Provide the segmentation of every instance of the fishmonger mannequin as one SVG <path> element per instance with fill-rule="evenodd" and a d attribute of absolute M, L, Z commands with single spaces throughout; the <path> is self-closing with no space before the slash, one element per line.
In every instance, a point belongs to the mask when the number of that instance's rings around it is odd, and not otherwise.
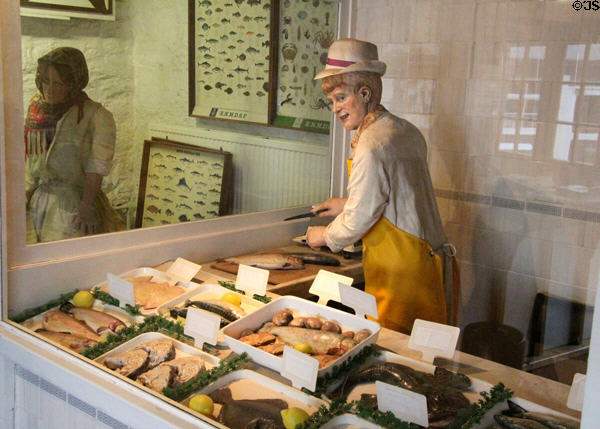
<path fill-rule="evenodd" d="M 331 198 L 314 207 L 313 212 L 326 208 L 319 216 L 336 216 L 329 225 L 312 227 L 307 231 L 307 242 L 314 249 L 325 245 L 335 252 L 362 239 L 365 291 L 376 297 L 380 325 L 409 334 L 416 318 L 442 323 L 453 321 L 452 310 L 452 246 L 448 244 L 442 226 L 426 161 L 426 143 L 421 133 L 413 124 L 390 113 L 380 104 L 382 88 L 381 76 L 385 73 L 386 64 L 378 60 L 377 47 L 371 43 L 354 39 L 341 39 L 330 45 L 326 68 L 316 75 L 314 79 L 323 79 L 322 90 L 332 104 L 334 113 L 346 130 L 356 130 L 352 140 L 353 158 L 349 164 L 348 198 Z"/>

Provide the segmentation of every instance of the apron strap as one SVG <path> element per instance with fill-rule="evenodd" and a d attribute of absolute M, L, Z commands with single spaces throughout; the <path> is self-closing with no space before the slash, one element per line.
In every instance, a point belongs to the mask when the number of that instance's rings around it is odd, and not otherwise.
<path fill-rule="evenodd" d="M 444 287 L 446 300 L 447 322 L 450 325 L 456 326 L 457 322 L 457 315 L 460 293 L 460 275 L 456 258 L 457 251 L 456 248 L 452 243 L 447 242 L 436 248 L 435 252 L 442 255 L 443 259 L 443 265 Z"/>

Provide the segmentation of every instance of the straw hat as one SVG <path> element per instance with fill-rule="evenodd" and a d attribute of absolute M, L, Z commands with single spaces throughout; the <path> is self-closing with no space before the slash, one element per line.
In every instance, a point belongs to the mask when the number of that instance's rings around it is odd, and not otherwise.
<path fill-rule="evenodd" d="M 369 42 L 349 38 L 338 40 L 332 43 L 328 51 L 328 56 L 325 69 L 315 75 L 314 79 L 318 79 L 337 74 L 361 71 L 374 72 L 383 75 L 386 69 L 386 64 L 378 60 L 377 46 Z"/>

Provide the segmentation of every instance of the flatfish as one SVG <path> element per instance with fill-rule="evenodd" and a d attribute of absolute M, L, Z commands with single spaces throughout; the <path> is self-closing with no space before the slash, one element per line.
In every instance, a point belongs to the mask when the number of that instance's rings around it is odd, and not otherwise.
<path fill-rule="evenodd" d="M 217 419 L 220 422 L 233 429 L 253 429 L 263 428 L 284 429 L 283 421 L 280 412 L 284 409 L 288 408 L 288 403 L 280 399 L 259 399 L 253 400 L 247 399 L 237 400 L 233 400 L 231 392 L 229 388 L 222 388 L 209 394 L 213 401 L 223 405 Z"/>
<path fill-rule="evenodd" d="M 265 269 L 280 270 L 288 270 L 303 269 L 304 267 L 302 260 L 293 256 L 278 254 L 262 254 L 258 255 L 251 255 L 235 257 L 225 259 L 226 262 L 230 262 L 236 264 L 242 264 Z"/>
<path fill-rule="evenodd" d="M 544 427 L 555 429 L 575 429 L 579 428 L 579 424 L 574 421 L 568 421 L 567 419 L 549 415 L 538 413 L 528 411 L 511 400 L 507 400 L 509 409 L 502 412 L 503 416 L 508 418 L 496 418 L 497 422 L 510 428 L 515 427 L 535 427 L 536 422 Z"/>

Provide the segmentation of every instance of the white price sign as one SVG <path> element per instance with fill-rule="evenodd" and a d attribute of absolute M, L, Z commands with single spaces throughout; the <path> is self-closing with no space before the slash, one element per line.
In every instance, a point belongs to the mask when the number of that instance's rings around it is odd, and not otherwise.
<path fill-rule="evenodd" d="M 315 391 L 319 364 L 317 360 L 308 355 L 288 346 L 284 346 L 282 367 L 280 374 L 291 381 L 293 386 L 299 389 L 305 387 L 311 391 Z"/>
<path fill-rule="evenodd" d="M 326 270 L 319 270 L 308 292 L 319 297 L 318 303 L 324 305 L 330 300 L 341 302 L 339 287 L 339 283 L 349 286 L 353 283 L 353 278 L 330 272 Z"/>
<path fill-rule="evenodd" d="M 269 275 L 270 274 L 268 270 L 263 269 L 242 264 L 239 265 L 235 285 L 236 289 L 243 290 L 248 297 L 252 298 L 254 294 L 261 296 L 266 295 L 266 292 Z"/>
<path fill-rule="evenodd" d="M 446 325 L 418 319 L 416 319 L 413 325 L 408 345 L 409 349 L 417 350 L 422 352 L 422 360 L 432 363 L 437 356 L 448 358 L 452 358 L 457 344 L 460 329 L 456 327 Z"/>
<path fill-rule="evenodd" d="M 340 283 L 338 285 L 340 295 L 341 303 L 355 310 L 356 316 L 363 318 L 367 314 L 376 319 L 378 318 L 378 314 L 375 297 L 354 287 Z"/>
<path fill-rule="evenodd" d="M 188 307 L 184 329 L 184 334 L 185 334 L 194 338 L 196 347 L 201 348 L 204 343 L 208 343 L 214 346 L 217 342 L 221 319 L 220 316 L 210 312 L 192 307 Z"/>
<path fill-rule="evenodd" d="M 196 275 L 201 268 L 201 265 L 196 264 L 183 258 L 179 257 L 166 271 L 169 275 L 175 278 L 179 281 L 186 283 L 190 282 L 192 278 Z"/>
<path fill-rule="evenodd" d="M 107 273 L 108 286 L 110 295 L 119 300 L 121 307 L 125 307 L 126 304 L 133 306 L 135 305 L 135 300 L 133 284 L 130 282 L 110 273 Z"/>
<path fill-rule="evenodd" d="M 389 384 L 379 381 L 375 381 L 378 409 L 383 412 L 391 411 L 398 419 L 417 424 L 424 427 L 429 427 L 426 396 Z"/>

